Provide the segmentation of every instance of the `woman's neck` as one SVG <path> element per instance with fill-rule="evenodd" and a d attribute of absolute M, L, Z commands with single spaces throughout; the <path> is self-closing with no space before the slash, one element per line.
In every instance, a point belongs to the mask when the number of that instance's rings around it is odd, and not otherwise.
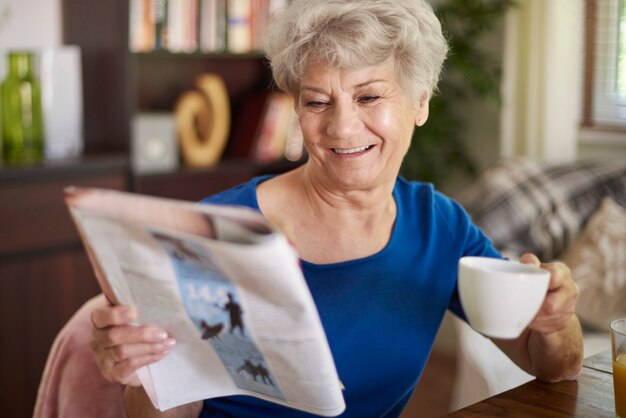
<path fill-rule="evenodd" d="M 305 165 L 293 173 L 298 176 L 300 185 L 297 189 L 302 193 L 302 198 L 306 200 L 310 209 L 318 220 L 331 223 L 336 221 L 340 225 L 348 225 L 357 223 L 356 227 L 365 227 L 379 225 L 382 220 L 391 216 L 394 220 L 396 208 L 392 193 L 395 183 L 395 179 L 383 183 L 372 185 L 362 189 L 350 189 L 342 187 L 326 179 L 315 177 Z"/>
<path fill-rule="evenodd" d="M 364 191 L 331 189 L 305 175 L 304 167 L 298 169 L 263 183 L 257 189 L 260 208 L 266 217 L 284 231 L 293 242 L 302 258 L 307 261 L 319 264 L 327 264 L 363 258 L 375 254 L 384 248 L 390 239 L 397 212 L 396 204 L 393 195 L 393 184 Z"/>

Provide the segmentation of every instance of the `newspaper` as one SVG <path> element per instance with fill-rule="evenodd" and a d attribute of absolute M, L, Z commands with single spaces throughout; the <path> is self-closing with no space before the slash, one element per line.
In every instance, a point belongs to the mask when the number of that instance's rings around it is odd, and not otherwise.
<path fill-rule="evenodd" d="M 285 237 L 275 229 L 258 212 L 241 207 L 197 204 L 109 190 L 68 188 L 65 198 L 104 293 L 112 303 L 136 306 L 139 316 L 138 323 L 157 325 L 170 333 L 178 340 L 174 350 L 161 360 L 138 370 L 138 377 L 156 408 L 164 410 L 198 400 L 239 394 L 248 395 L 323 416 L 338 416 L 345 408 L 341 385 L 319 316 L 301 270 L 298 256 Z"/>

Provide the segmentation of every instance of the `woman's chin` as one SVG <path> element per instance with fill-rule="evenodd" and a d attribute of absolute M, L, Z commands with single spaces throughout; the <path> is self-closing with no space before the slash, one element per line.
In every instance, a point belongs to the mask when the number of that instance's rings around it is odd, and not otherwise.
<path fill-rule="evenodd" d="M 329 188 L 344 190 L 368 190 L 387 181 L 394 182 L 397 174 L 393 176 L 389 166 L 371 158 L 338 159 L 332 158 L 326 158 L 313 161 L 309 161 L 310 166 L 308 171 L 311 176 L 320 180 L 320 183 Z"/>

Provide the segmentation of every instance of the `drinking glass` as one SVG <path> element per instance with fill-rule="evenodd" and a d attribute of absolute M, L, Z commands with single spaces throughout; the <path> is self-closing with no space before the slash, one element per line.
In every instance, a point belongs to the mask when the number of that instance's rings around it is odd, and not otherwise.
<path fill-rule="evenodd" d="M 626 318 L 613 321 L 610 326 L 612 353 L 614 388 L 616 415 L 619 418 L 626 418 Z"/>

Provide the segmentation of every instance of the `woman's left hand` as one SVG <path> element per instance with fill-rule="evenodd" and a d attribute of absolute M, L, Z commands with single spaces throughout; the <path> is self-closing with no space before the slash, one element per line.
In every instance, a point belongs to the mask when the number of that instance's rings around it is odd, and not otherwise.
<path fill-rule="evenodd" d="M 582 369 L 583 353 L 583 339 L 580 324 L 575 314 L 575 309 L 579 294 L 579 290 L 571 275 L 569 268 L 561 262 L 541 263 L 537 257 L 531 254 L 525 254 L 519 259 L 523 264 L 530 264 L 550 271 L 550 280 L 546 296 L 536 316 L 521 336 L 514 340 L 493 340 L 519 367 L 543 381 L 552 382 L 576 379 Z"/>
<path fill-rule="evenodd" d="M 547 294 L 540 309 L 528 328 L 533 331 L 543 334 L 549 334 L 563 330 L 567 327 L 570 319 L 575 312 L 576 303 L 579 296 L 579 290 L 571 275 L 570 269 L 563 263 L 559 262 L 541 263 L 539 259 L 533 254 L 528 253 L 519 258 L 521 263 L 534 265 L 550 272 L 550 280 Z"/>

